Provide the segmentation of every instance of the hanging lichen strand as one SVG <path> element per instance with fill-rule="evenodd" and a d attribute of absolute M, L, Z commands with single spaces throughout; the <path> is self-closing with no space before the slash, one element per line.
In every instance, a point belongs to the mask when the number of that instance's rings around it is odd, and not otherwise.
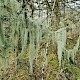
<path fill-rule="evenodd" d="M 40 27 L 37 26 L 36 29 L 36 61 L 38 56 L 38 51 L 40 47 Z"/>
<path fill-rule="evenodd" d="M 0 19 L 0 46 L 1 48 L 4 44 L 4 37 L 2 25 L 2 21 Z"/>
<path fill-rule="evenodd" d="M 69 27 L 64 27 L 66 28 L 61 28 L 56 31 L 55 34 L 55 40 L 57 44 L 57 46 L 58 52 L 57 50 L 58 56 L 59 66 L 61 66 L 62 54 L 63 51 L 65 54 L 65 50 L 67 54 L 67 59 L 69 63 L 70 59 L 69 61 L 70 57 L 74 63 L 74 60 L 76 53 L 78 50 L 80 42 L 80 35 L 78 38 L 77 42 L 73 48 L 69 50 L 66 49 L 66 37 L 67 39 L 66 34 L 66 29 Z M 73 30 L 77 29 L 75 27 L 75 26 L 72 27 L 71 25 L 72 31 L 75 32 Z M 73 29 L 74 27 L 75 29 Z M 65 56 L 65 58 L 66 58 L 66 57 Z"/>
<path fill-rule="evenodd" d="M 74 64 L 74 58 L 75 60 L 76 53 L 78 50 L 80 42 L 80 37 L 79 35 L 77 42 L 73 48 L 74 49 L 67 50 L 66 48 L 66 53 L 68 54 L 67 57 L 68 62 L 69 62 L 71 57 L 72 60 Z"/>
<path fill-rule="evenodd" d="M 66 45 L 66 28 L 62 28 L 58 30 L 55 32 L 55 38 L 57 43 L 57 47 L 58 51 L 57 50 L 58 56 L 59 66 L 61 66 L 62 55 L 62 51 L 63 53 Z"/>
<path fill-rule="evenodd" d="M 33 63 L 34 53 L 34 48 L 35 50 L 34 46 L 35 48 L 34 43 L 34 33 L 32 32 L 30 32 L 30 38 L 29 51 L 29 55 L 30 67 L 30 72 L 32 75 L 33 71 Z"/>
<path fill-rule="evenodd" d="M 0 55 L 2 58 L 2 64 L 4 72 L 4 74 L 7 68 L 8 63 L 7 60 L 8 59 L 7 54 L 8 52 L 6 50 L 8 46 L 7 44 L 7 40 L 5 36 L 5 31 L 4 30 L 6 26 L 4 28 L 3 23 L 3 22 L 0 18 L 0 51 L 1 49 Z"/>

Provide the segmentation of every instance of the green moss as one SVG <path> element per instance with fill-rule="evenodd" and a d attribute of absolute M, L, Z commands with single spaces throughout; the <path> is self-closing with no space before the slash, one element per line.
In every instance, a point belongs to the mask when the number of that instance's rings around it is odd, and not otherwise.
<path fill-rule="evenodd" d="M 74 73 L 75 71 L 76 75 L 76 79 L 80 79 L 80 69 L 78 67 L 74 67 L 73 65 L 72 69 Z"/>

